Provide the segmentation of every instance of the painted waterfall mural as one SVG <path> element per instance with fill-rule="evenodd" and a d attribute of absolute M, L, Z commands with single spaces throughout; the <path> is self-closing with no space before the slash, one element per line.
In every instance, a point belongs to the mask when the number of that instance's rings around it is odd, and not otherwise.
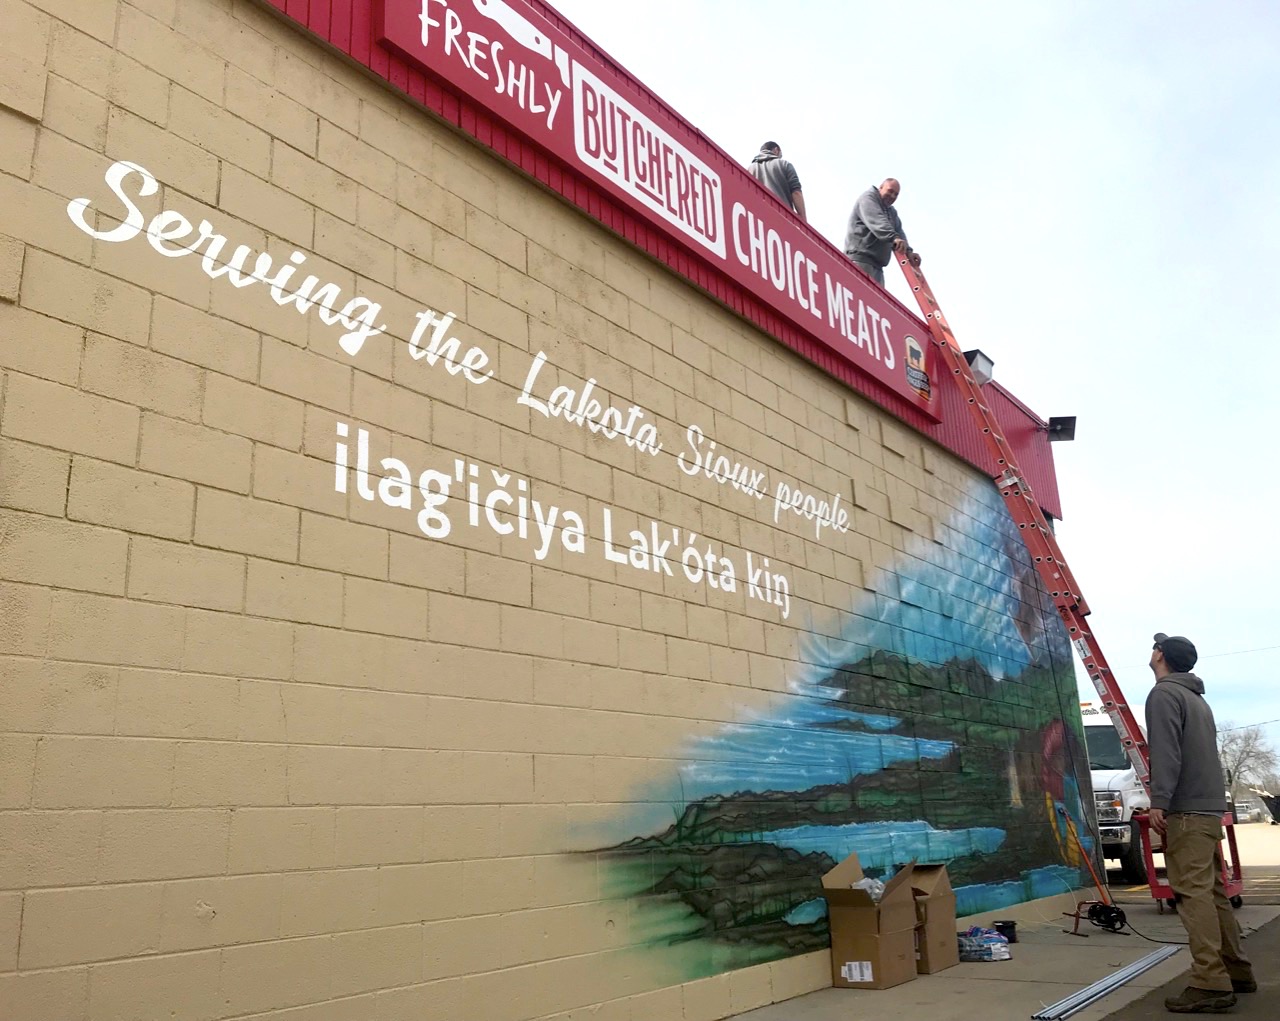
<path fill-rule="evenodd" d="M 869 874 L 885 876 L 907 860 L 947 863 L 962 915 L 1080 888 L 1087 880 L 1080 847 L 1092 848 L 1082 797 L 1089 798 L 1071 652 L 1063 629 L 998 494 L 988 483 L 976 481 L 935 542 L 921 541 L 923 559 L 900 553 L 850 609 L 838 639 L 813 636 L 776 711 L 693 740 L 676 752 L 685 765 L 641 796 L 669 804 L 671 823 L 600 851 L 607 896 L 631 897 L 646 940 L 679 945 L 688 978 L 826 947 L 828 933 L 819 877 L 853 850 Z"/>

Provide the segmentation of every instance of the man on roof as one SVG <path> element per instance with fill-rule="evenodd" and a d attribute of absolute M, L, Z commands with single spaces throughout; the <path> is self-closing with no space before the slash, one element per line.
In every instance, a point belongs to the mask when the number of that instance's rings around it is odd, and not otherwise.
<path fill-rule="evenodd" d="M 846 255 L 858 270 L 883 287 L 884 283 L 884 270 L 895 252 L 909 252 L 913 263 L 918 266 L 922 259 L 909 246 L 899 215 L 893 207 L 900 191 L 900 182 L 894 178 L 887 178 L 878 188 L 874 186 L 859 196 L 849 219 L 844 247 Z"/>
<path fill-rule="evenodd" d="M 780 146 L 774 141 L 765 141 L 749 167 L 751 174 L 769 189 L 802 220 L 807 221 L 804 199 L 798 175 L 792 163 L 782 157 Z"/>

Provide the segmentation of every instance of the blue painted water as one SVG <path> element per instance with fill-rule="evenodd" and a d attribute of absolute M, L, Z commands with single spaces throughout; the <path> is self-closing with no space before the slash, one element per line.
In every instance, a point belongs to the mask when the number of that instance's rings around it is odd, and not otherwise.
<path fill-rule="evenodd" d="M 957 915 L 974 914 L 1006 907 L 1027 901 L 1073 891 L 1083 886 L 1080 870 L 1063 865 L 1052 865 L 1024 872 L 1018 879 L 1000 883 L 978 884 L 957 888 Z"/>
<path fill-rule="evenodd" d="M 1000 883 L 974 884 L 956 888 L 958 917 L 1001 909 L 1023 902 L 1066 892 L 1073 892 L 1082 886 L 1080 872 L 1065 866 L 1049 866 L 1024 872 L 1018 879 Z M 798 926 L 810 924 L 826 916 L 826 902 L 822 897 L 803 902 L 782 918 L 788 924 Z"/>
<path fill-rule="evenodd" d="M 912 860 L 942 862 L 973 853 L 989 854 L 997 850 L 1007 837 L 1004 830 L 991 827 L 939 830 L 922 820 L 909 820 L 827 825 L 805 825 L 756 834 L 754 838 L 805 853 L 824 852 L 839 862 L 855 851 L 863 869 L 892 869 L 895 865 Z M 743 834 L 745 840 L 753 835 Z"/>

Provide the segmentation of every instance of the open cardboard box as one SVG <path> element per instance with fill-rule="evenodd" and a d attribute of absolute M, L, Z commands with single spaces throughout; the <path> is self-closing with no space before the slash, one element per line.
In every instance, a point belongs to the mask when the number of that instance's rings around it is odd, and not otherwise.
<path fill-rule="evenodd" d="M 885 989 L 916 978 L 915 935 L 916 914 L 912 890 L 914 863 L 903 866 L 886 884 L 883 895 L 877 904 L 866 890 L 851 889 L 852 884 L 865 877 L 855 852 L 839 863 L 823 877 L 824 896 L 827 902 L 831 935 L 832 983 L 838 988 Z"/>
<path fill-rule="evenodd" d="M 956 897 L 950 883 L 945 864 L 916 865 L 913 871 L 911 882 L 916 914 L 916 967 L 920 974 L 931 974 L 959 964 L 958 945 L 956 935 Z"/>

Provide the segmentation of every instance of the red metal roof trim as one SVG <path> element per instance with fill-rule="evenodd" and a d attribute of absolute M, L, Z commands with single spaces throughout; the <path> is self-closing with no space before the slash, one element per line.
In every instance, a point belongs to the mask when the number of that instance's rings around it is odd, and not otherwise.
<path fill-rule="evenodd" d="M 389 83 L 408 98 L 436 114 L 587 213 L 609 229 L 664 264 L 856 392 L 878 404 L 903 422 L 988 474 L 994 474 L 983 443 L 957 387 L 948 376 L 934 379 L 941 420 L 936 424 L 887 387 L 860 372 L 820 342 L 792 325 L 723 273 L 672 240 L 643 219 L 462 95 L 447 88 L 373 42 L 374 0 L 261 0 Z M 987 384 L 993 410 L 1018 456 L 1019 466 L 1045 512 L 1060 519 L 1061 515 L 1056 477 L 1044 422 L 1000 386 Z M 641 93 L 650 105 L 689 123 L 544 1 L 528 0 L 531 6 Z M 700 155 L 732 172 L 743 173 L 740 163 L 691 125 L 706 150 Z M 886 298 L 925 328 L 922 321 L 889 294 Z M 807 230 L 823 247 L 833 246 L 809 226 Z"/>

